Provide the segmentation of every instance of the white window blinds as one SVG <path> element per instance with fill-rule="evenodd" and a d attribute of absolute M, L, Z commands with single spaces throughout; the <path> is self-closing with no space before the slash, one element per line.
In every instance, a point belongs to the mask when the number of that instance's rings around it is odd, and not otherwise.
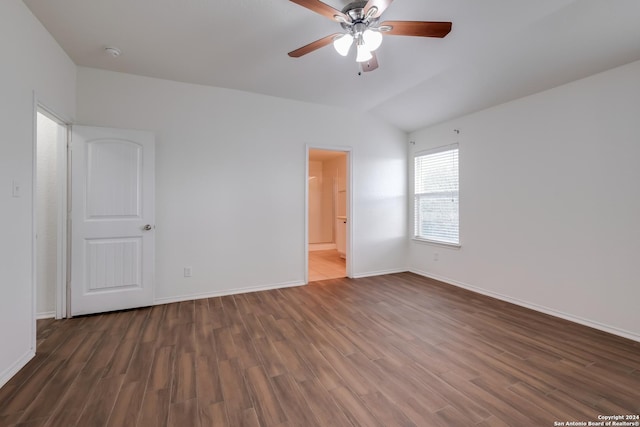
<path fill-rule="evenodd" d="M 414 233 L 416 238 L 449 244 L 459 245 L 459 185 L 458 144 L 418 153 L 416 153 L 414 175 L 415 173 L 414 195 L 415 199 L 414 226 Z"/>

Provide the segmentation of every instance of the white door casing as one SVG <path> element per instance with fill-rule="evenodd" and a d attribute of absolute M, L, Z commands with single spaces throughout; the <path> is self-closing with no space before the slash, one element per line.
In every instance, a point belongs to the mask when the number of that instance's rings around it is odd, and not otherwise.
<path fill-rule="evenodd" d="M 73 126 L 71 148 L 71 287 L 71 315 L 77 315 L 104 312 L 153 305 L 155 227 L 154 196 L 154 136 L 152 132 L 80 126 Z"/>

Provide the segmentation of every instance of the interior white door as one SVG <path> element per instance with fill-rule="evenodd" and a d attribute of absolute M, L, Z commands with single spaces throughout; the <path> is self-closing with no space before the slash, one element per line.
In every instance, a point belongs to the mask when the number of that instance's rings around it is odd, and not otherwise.
<path fill-rule="evenodd" d="M 154 261 L 154 157 L 154 136 L 151 132 L 80 126 L 73 126 L 71 149 L 71 260 L 70 311 L 72 315 L 77 315 L 111 311 L 151 305 L 153 301 Z"/>

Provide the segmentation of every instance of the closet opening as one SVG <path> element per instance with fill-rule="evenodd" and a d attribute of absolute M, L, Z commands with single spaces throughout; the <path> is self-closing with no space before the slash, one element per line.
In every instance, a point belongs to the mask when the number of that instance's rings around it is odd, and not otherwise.
<path fill-rule="evenodd" d="M 34 156 L 35 181 L 34 190 L 34 251 L 35 313 L 36 319 L 55 318 L 59 319 L 67 316 L 67 247 L 67 165 L 68 125 L 44 108 L 39 106 L 36 113 L 36 134 Z"/>

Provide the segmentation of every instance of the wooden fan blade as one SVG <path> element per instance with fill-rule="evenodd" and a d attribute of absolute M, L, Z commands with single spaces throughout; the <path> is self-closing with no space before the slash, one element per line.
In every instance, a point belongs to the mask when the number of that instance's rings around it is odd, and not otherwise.
<path fill-rule="evenodd" d="M 331 43 L 336 36 L 341 33 L 335 33 L 310 43 L 302 47 L 288 53 L 289 56 L 297 58 L 314 51 Z"/>
<path fill-rule="evenodd" d="M 364 9 L 365 15 L 369 9 L 373 6 L 375 6 L 378 10 L 373 16 L 374 18 L 380 16 L 392 2 L 394 0 L 369 0 L 365 6 Z"/>
<path fill-rule="evenodd" d="M 369 72 L 374 70 L 378 68 L 378 61 L 375 52 L 371 52 L 372 56 L 370 60 L 365 62 L 361 62 L 360 65 L 362 72 Z"/>
<path fill-rule="evenodd" d="M 392 29 L 383 33 L 384 34 L 406 36 L 432 37 L 443 38 L 451 31 L 452 26 L 452 22 L 436 22 L 414 21 L 385 21 L 379 25 L 382 26 L 391 26 Z"/>
<path fill-rule="evenodd" d="M 335 17 L 336 15 L 342 17 L 346 22 L 350 21 L 350 18 L 338 10 L 318 0 L 290 0 L 290 1 L 328 18 L 332 20 L 336 21 Z"/>

